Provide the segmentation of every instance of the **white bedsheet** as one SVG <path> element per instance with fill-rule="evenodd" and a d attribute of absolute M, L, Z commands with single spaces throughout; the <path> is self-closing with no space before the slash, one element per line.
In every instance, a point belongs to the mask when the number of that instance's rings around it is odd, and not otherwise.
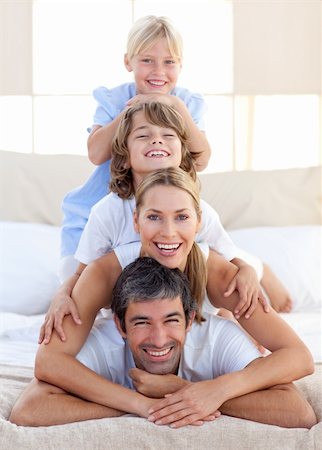
<path fill-rule="evenodd" d="M 45 315 L 37 315 L 29 316 L 12 313 L 2 313 L 0 315 L 0 363 L 14 365 L 19 365 L 29 367 L 34 367 L 34 361 L 38 346 L 38 338 L 40 326 L 42 323 Z"/>
<path fill-rule="evenodd" d="M 10 313 L 0 313 L 0 363 L 25 366 L 30 367 L 34 366 L 34 360 L 38 345 L 38 338 L 40 326 L 45 315 L 40 315 L 28 316 Z M 296 312 L 288 314 L 282 314 L 283 319 L 293 328 L 309 348 L 313 356 L 315 362 L 322 362 L 322 317 L 321 312 L 307 313 L 301 313 Z"/>

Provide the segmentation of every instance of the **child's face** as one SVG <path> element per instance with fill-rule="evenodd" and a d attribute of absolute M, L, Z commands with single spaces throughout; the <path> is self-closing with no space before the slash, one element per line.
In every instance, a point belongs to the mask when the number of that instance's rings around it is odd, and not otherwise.
<path fill-rule="evenodd" d="M 137 94 L 149 94 L 153 93 L 164 94 L 168 94 L 173 90 L 176 85 L 181 68 L 180 62 L 172 57 L 165 38 L 163 38 L 154 45 L 135 56 L 130 61 L 125 55 L 125 65 L 128 71 L 133 71 L 136 87 Z"/>
<path fill-rule="evenodd" d="M 176 132 L 171 128 L 166 128 L 155 125 L 147 121 L 143 111 L 139 111 L 134 115 L 133 120 L 132 129 L 127 140 L 127 144 L 130 158 L 129 165 L 132 171 L 135 187 L 139 184 L 146 175 L 159 169 L 172 167 L 177 168 L 181 165 L 182 149 L 182 144 Z"/>

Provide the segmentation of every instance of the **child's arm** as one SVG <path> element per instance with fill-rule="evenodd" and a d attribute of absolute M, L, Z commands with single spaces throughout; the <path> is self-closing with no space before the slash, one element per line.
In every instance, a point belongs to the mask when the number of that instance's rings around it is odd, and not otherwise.
<path fill-rule="evenodd" d="M 70 314 L 72 317 L 75 323 L 80 325 L 82 323 L 79 316 L 78 310 L 71 296 L 72 291 L 86 265 L 82 264 L 79 264 L 77 271 L 61 285 L 51 303 L 45 318 L 44 322 L 41 327 L 38 342 L 40 345 L 43 341 L 44 345 L 49 343 L 54 329 L 56 330 L 61 340 L 65 342 L 66 338 L 62 325 L 64 316 Z"/>
<path fill-rule="evenodd" d="M 201 171 L 206 168 L 211 154 L 211 150 L 204 131 L 200 130 L 193 119 L 189 110 L 183 100 L 176 96 L 165 94 L 139 94 L 132 98 L 127 104 L 129 106 L 137 102 L 150 101 L 158 101 L 173 107 L 181 116 L 185 123 L 185 127 L 189 132 L 189 138 L 187 144 L 189 151 L 198 155 L 195 159 L 196 161 L 196 170 Z"/>
<path fill-rule="evenodd" d="M 175 103 L 174 107 L 182 117 L 185 122 L 187 131 L 188 129 L 189 131 L 188 148 L 191 153 L 197 153 L 198 155 L 196 158 L 196 168 L 199 173 L 206 168 L 208 164 L 211 153 L 210 146 L 206 136 L 205 132 L 200 130 L 194 122 L 188 109 L 184 102 L 178 97 L 170 96 L 175 99 Z"/>
<path fill-rule="evenodd" d="M 111 159 L 112 149 L 112 141 L 120 120 L 120 114 L 115 119 L 104 126 L 94 125 L 90 134 L 88 138 L 87 144 L 88 150 L 88 156 L 91 162 L 96 165 L 100 165 L 110 159 Z"/>
<path fill-rule="evenodd" d="M 193 120 L 191 115 L 187 107 L 183 101 L 178 97 L 170 96 L 174 103 L 173 106 L 179 113 L 182 117 L 185 123 L 187 131 L 189 129 L 189 136 L 187 144 L 188 148 L 191 153 L 197 153 L 198 155 L 196 158 L 196 170 L 201 171 L 207 167 L 211 154 L 211 150 L 205 132 L 201 131 L 198 127 Z"/>

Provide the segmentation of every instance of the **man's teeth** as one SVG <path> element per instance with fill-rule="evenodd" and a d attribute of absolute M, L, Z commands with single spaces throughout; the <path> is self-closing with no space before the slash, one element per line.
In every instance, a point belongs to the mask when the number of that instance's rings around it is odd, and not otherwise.
<path fill-rule="evenodd" d="M 174 244 L 165 244 L 157 243 L 157 247 L 160 249 L 169 250 L 175 250 L 179 248 L 179 244 L 178 243 Z"/>
<path fill-rule="evenodd" d="M 169 353 L 171 349 L 172 348 L 167 348 L 169 349 L 166 349 L 162 351 L 153 351 L 146 349 L 148 350 L 146 350 L 149 355 L 158 357 L 163 356 Z"/>

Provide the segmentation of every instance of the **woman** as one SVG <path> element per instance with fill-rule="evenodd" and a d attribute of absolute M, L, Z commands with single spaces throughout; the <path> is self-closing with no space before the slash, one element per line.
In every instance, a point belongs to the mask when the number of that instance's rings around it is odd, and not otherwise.
<path fill-rule="evenodd" d="M 200 304 L 206 288 L 206 266 L 208 274 L 207 290 L 210 299 L 214 306 L 227 308 L 233 310 L 238 301 L 238 295 L 234 294 L 228 298 L 224 298 L 225 287 L 235 275 L 237 268 L 213 252 L 209 252 L 207 264 L 194 240 L 195 235 L 199 228 L 201 219 L 198 188 L 189 175 L 179 169 L 164 169 L 146 177 L 136 192 L 137 207 L 134 220 L 136 229 L 141 234 L 141 244 L 136 243 L 121 247 L 90 264 L 83 272 L 73 291 L 73 298 L 83 319 L 81 325 L 75 325 L 70 317 L 66 317 L 66 331 L 67 341 L 63 344 L 55 332 L 50 343 L 40 347 L 36 359 L 35 374 L 38 379 L 66 390 L 84 399 L 104 405 L 104 396 L 108 395 L 107 381 L 84 366 L 75 358 L 85 342 L 99 309 L 110 305 L 111 292 L 115 282 L 123 266 L 140 255 L 153 257 L 166 266 L 179 268 L 187 273 L 193 293 Z M 267 315 L 259 305 L 250 319 L 239 319 L 246 330 L 273 353 L 262 359 L 257 371 L 245 385 L 241 385 L 239 395 L 270 386 L 287 383 L 311 373 L 313 369 L 313 362 L 309 351 L 292 330 L 272 311 Z M 169 405 L 174 408 L 184 400 L 184 393 L 179 392 L 162 401 L 152 409 L 154 417 L 164 417 Z M 134 407 L 133 412 L 147 418 L 151 409 Z M 220 407 L 222 398 L 219 396 L 216 407 Z M 115 404 L 116 409 L 122 406 Z M 216 270 L 212 269 L 216 263 Z M 199 416 L 197 420 L 204 418 Z"/>

